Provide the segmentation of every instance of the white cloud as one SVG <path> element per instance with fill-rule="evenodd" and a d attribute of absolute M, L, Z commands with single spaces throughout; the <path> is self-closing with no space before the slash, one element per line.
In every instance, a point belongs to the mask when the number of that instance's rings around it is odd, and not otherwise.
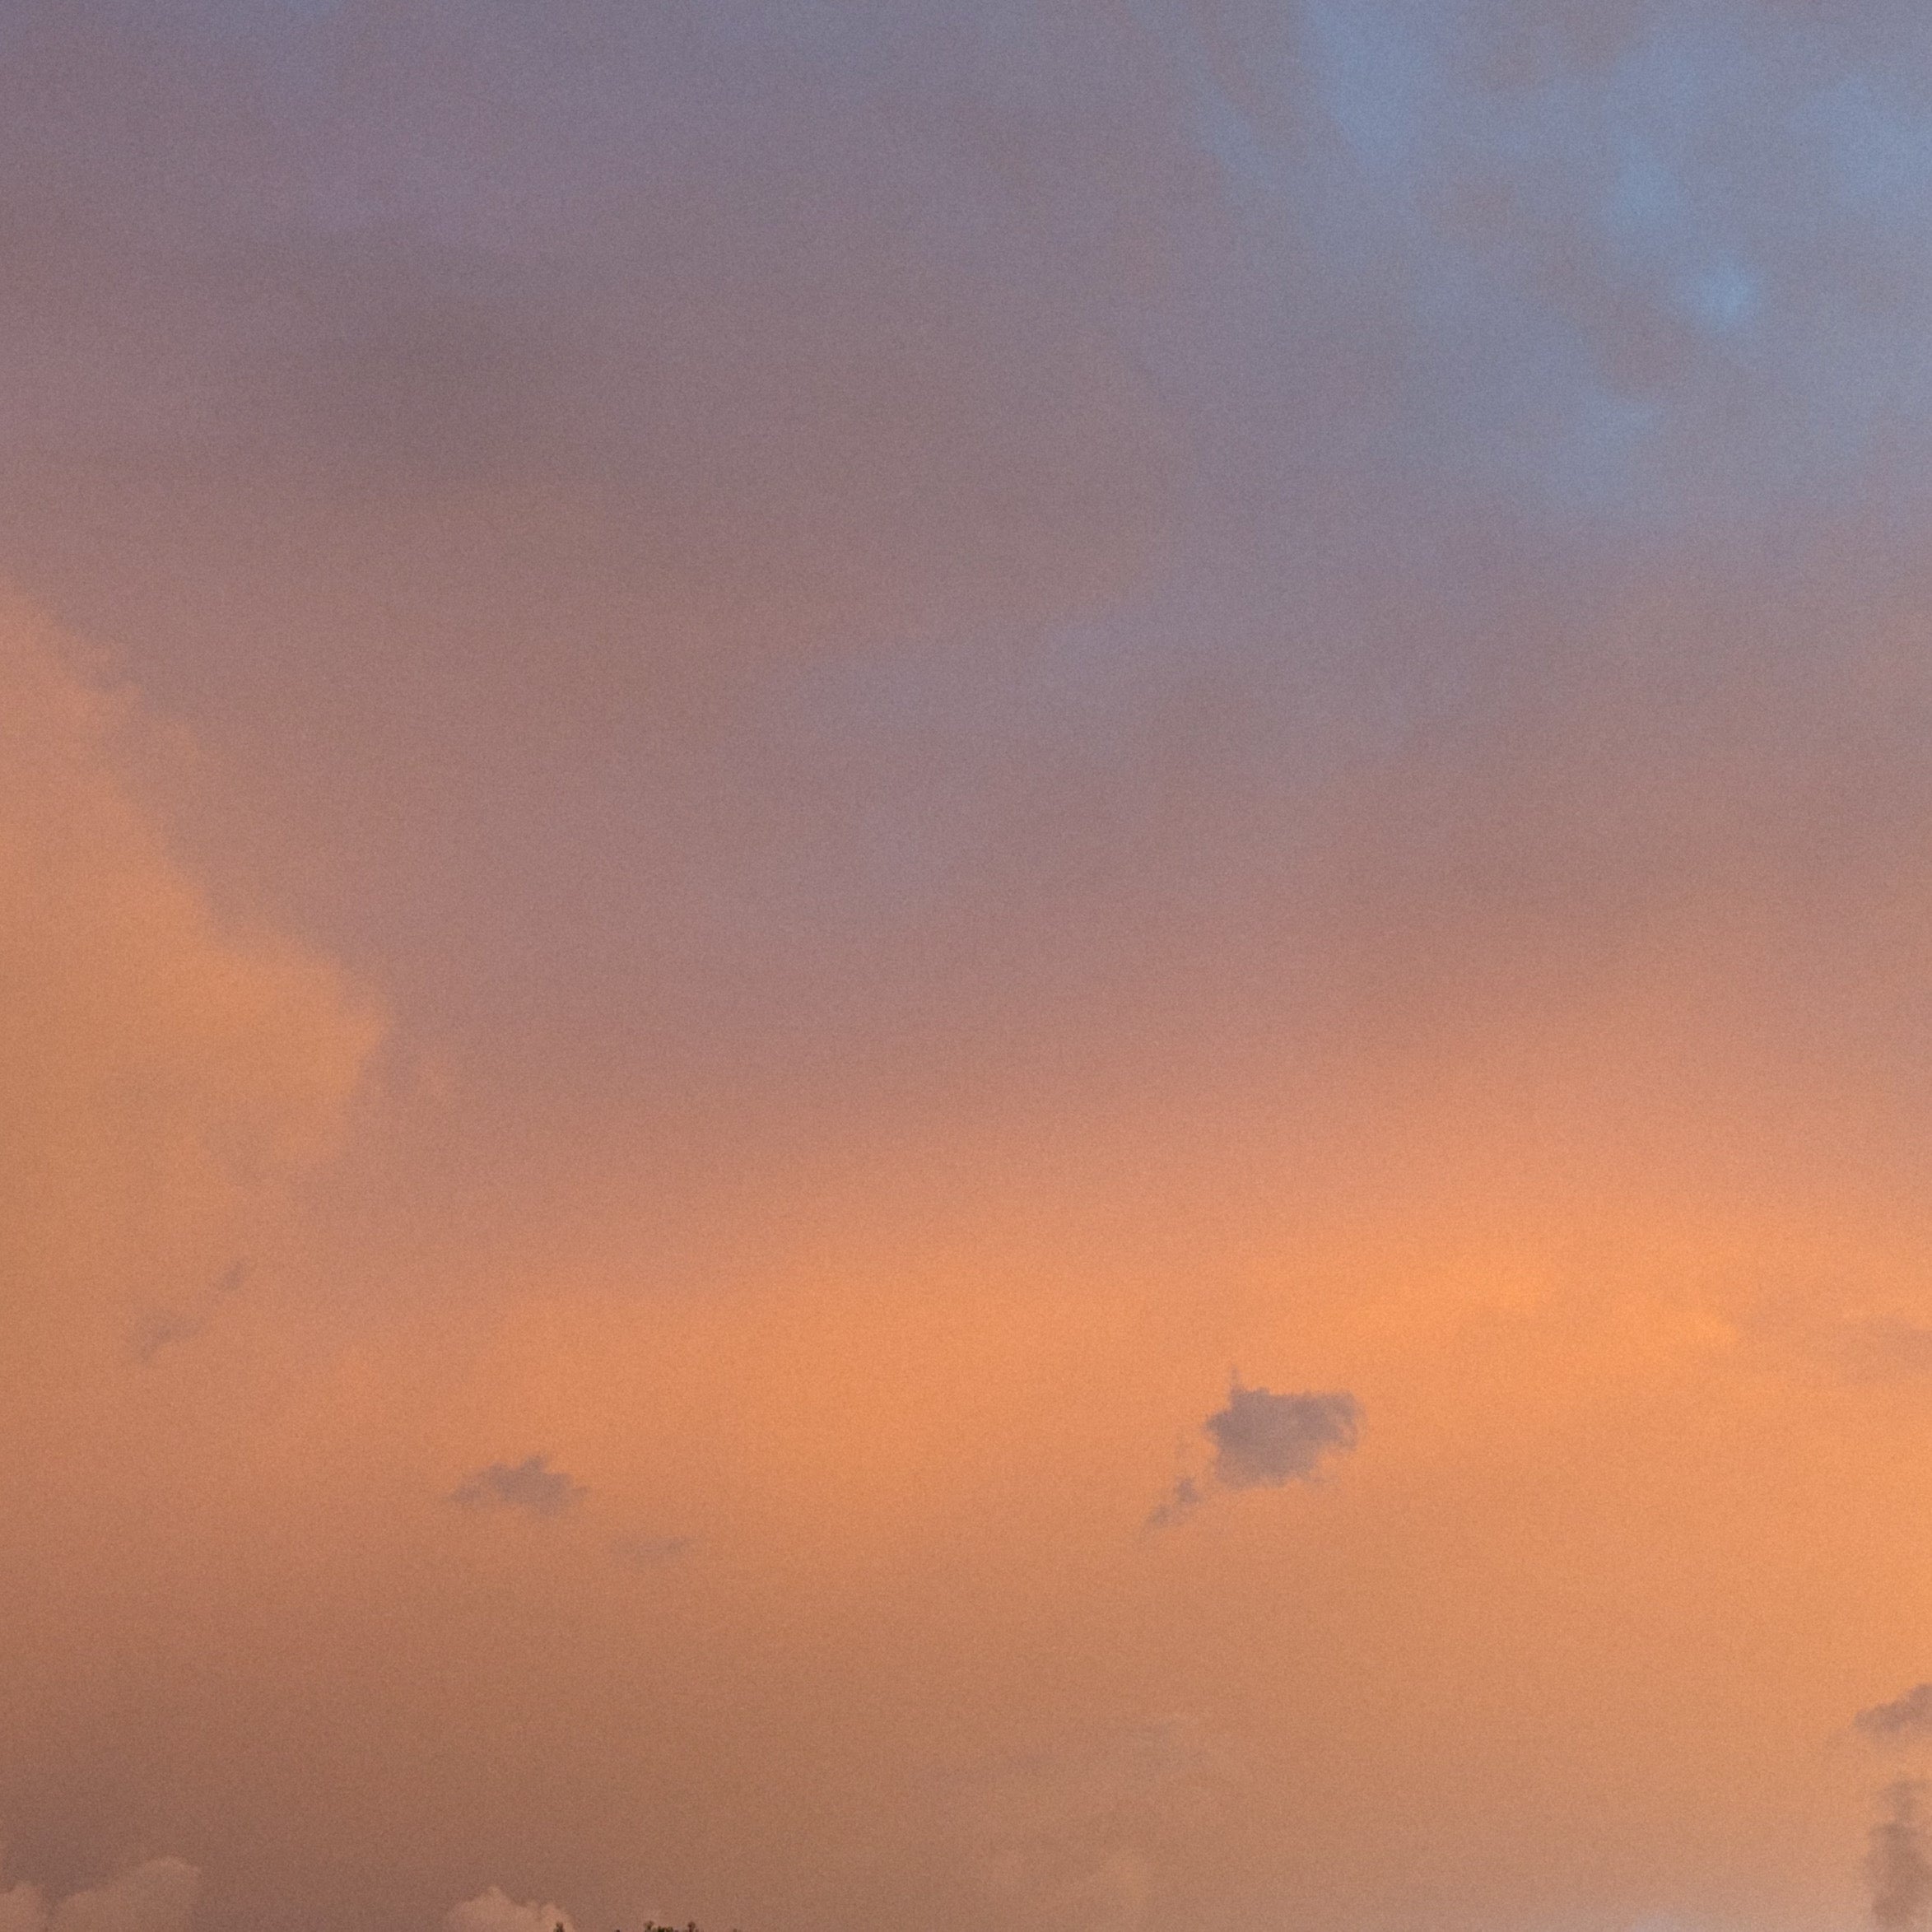
<path fill-rule="evenodd" d="M 453 1906 L 445 1918 L 445 1932 L 575 1932 L 570 1914 L 555 1905 L 519 1904 L 512 1900 L 497 1886 L 492 1885 L 484 1893 Z"/>

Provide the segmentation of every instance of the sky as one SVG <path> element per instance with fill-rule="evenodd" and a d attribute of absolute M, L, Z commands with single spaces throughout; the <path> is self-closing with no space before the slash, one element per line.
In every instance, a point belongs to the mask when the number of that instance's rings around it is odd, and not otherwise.
<path fill-rule="evenodd" d="M 0 31 L 0 1932 L 1901 1932 L 1932 1920 L 1932 19 L 1885 0 L 7 0 Z"/>

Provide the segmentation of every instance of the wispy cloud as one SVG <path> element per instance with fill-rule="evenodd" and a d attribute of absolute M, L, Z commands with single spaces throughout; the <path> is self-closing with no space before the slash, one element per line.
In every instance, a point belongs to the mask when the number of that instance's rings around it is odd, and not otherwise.
<path fill-rule="evenodd" d="M 1932 1738 L 1932 1683 L 1920 1683 L 1891 1701 L 1860 1711 L 1854 1720 L 1855 1729 L 1866 1738 L 1878 1741 L 1892 1742 Z"/>
<path fill-rule="evenodd" d="M 189 1307 L 165 1307 L 151 1310 L 137 1324 L 132 1345 L 137 1360 L 146 1364 L 170 1346 L 198 1339 L 212 1328 L 222 1304 L 240 1293 L 251 1273 L 250 1263 L 241 1259 L 226 1270 L 198 1305 Z"/>
<path fill-rule="evenodd" d="M 537 1453 L 514 1465 L 496 1461 L 468 1475 L 451 1495 L 449 1501 L 461 1507 L 478 1510 L 511 1508 L 546 1519 L 559 1517 L 575 1507 L 589 1492 L 564 1472 L 550 1469 L 548 1455 Z"/>
<path fill-rule="evenodd" d="M 1871 1829 L 1865 1870 L 1870 1890 L 1870 1914 L 1875 1924 L 1892 1932 L 1921 1923 L 1932 1898 L 1932 1857 L 1929 1857 L 1920 1804 L 1925 1786 L 1921 1781 L 1903 1779 L 1885 1788 L 1885 1816 Z"/>

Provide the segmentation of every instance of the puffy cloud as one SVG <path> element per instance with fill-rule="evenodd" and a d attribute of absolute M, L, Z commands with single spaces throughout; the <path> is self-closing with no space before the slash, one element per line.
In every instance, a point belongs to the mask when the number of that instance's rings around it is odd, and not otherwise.
<path fill-rule="evenodd" d="M 1875 1740 L 1890 1742 L 1932 1737 L 1932 1683 L 1920 1683 L 1891 1701 L 1860 1711 L 1854 1720 L 1855 1728 L 1863 1735 Z"/>
<path fill-rule="evenodd" d="M 1932 1900 L 1932 1855 L 1929 1855 L 1920 1801 L 1926 1787 L 1922 1781 L 1906 1780 L 1892 1784 L 1884 1791 L 1885 1816 L 1871 1830 L 1865 1870 L 1870 1890 L 1870 1911 L 1874 1923 L 1889 1932 L 1920 1924 Z"/>
<path fill-rule="evenodd" d="M 449 1497 L 459 1506 L 473 1509 L 515 1508 L 542 1518 L 554 1518 L 568 1512 L 589 1492 L 562 1471 L 550 1469 L 548 1455 L 536 1453 L 514 1466 L 497 1461 L 468 1476 Z"/>
<path fill-rule="evenodd" d="M 1264 1388 L 1246 1388 L 1236 1380 L 1226 1406 L 1208 1417 L 1202 1427 L 1215 1449 L 1207 1483 L 1210 1487 L 1236 1490 L 1313 1481 L 1324 1457 L 1352 1450 L 1357 1441 L 1362 1411 L 1356 1397 L 1344 1391 L 1277 1394 Z M 1207 1498 L 1202 1479 L 1184 1474 L 1149 1520 L 1153 1527 L 1171 1526 L 1194 1513 Z"/>
<path fill-rule="evenodd" d="M 1355 1397 L 1345 1392 L 1275 1394 L 1264 1388 L 1245 1389 L 1236 1382 L 1226 1407 L 1208 1418 L 1204 1428 L 1217 1446 L 1213 1473 L 1218 1483 L 1229 1488 L 1282 1485 L 1312 1478 L 1324 1455 L 1355 1447 L 1361 1411 Z"/>
<path fill-rule="evenodd" d="M 445 1932 L 575 1932 L 570 1914 L 553 1904 L 516 1903 L 497 1886 L 492 1885 L 484 1893 L 453 1906 L 444 1918 Z"/>

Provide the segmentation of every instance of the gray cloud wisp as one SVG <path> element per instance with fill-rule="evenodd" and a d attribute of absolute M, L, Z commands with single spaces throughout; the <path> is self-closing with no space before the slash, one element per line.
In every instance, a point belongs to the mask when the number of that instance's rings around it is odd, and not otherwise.
<path fill-rule="evenodd" d="M 1883 1795 L 1886 1814 L 1871 1830 L 1865 1870 L 1870 1889 L 1870 1911 L 1874 1923 L 1890 1932 L 1921 1923 L 1932 1898 L 1932 1856 L 1929 1856 L 1919 1803 L 1925 1787 L 1921 1781 L 1903 1780 L 1888 1786 Z"/>
<path fill-rule="evenodd" d="M 550 1469 L 547 1455 L 533 1455 L 514 1466 L 498 1461 L 468 1476 L 449 1498 L 452 1503 L 467 1509 L 518 1509 L 542 1519 L 556 1518 L 567 1513 L 589 1492 L 563 1471 Z"/>
<path fill-rule="evenodd" d="M 1854 1720 L 1854 1727 L 1862 1736 L 1877 1742 L 1900 1742 L 1932 1738 L 1932 1683 L 1920 1683 L 1893 1699 L 1860 1711 Z"/>

